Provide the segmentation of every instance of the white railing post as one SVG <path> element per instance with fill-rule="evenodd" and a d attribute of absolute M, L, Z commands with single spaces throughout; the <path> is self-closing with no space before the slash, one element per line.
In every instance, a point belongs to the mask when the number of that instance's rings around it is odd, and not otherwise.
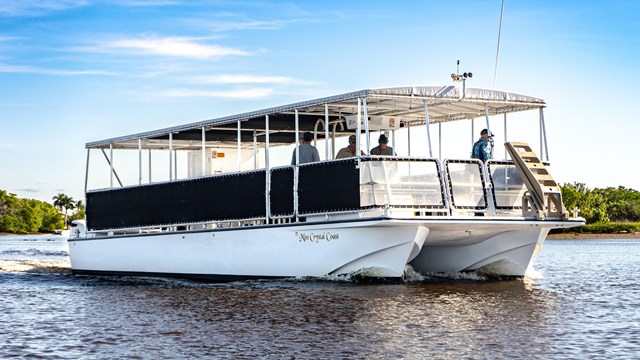
<path fill-rule="evenodd" d="M 113 168 L 113 145 L 111 142 L 109 145 L 110 153 L 109 157 L 110 173 L 110 187 L 113 188 L 114 166 Z"/>
<path fill-rule="evenodd" d="M 138 159 L 139 165 L 138 163 L 139 177 L 139 185 L 143 184 L 142 183 L 142 139 L 138 139 Z"/>
<path fill-rule="evenodd" d="M 362 99 L 358 97 L 357 102 L 357 118 L 356 139 L 356 145 L 355 156 L 359 158 L 360 158 L 360 146 L 361 126 L 362 116 L 361 111 L 361 107 Z"/>
<path fill-rule="evenodd" d="M 269 151 L 269 115 L 265 115 L 265 181 L 265 210 L 266 224 L 270 223 L 269 222 L 270 216 L 270 176 Z"/>
<path fill-rule="evenodd" d="M 329 104 L 325 103 L 325 152 L 325 160 L 330 160 L 329 155 L 329 114 L 328 105 Z"/>
<path fill-rule="evenodd" d="M 241 158 L 241 122 L 242 121 L 238 120 L 237 125 L 237 171 L 240 172 L 241 170 L 242 159 Z"/>
<path fill-rule="evenodd" d="M 428 107 L 427 101 L 425 101 L 424 104 L 424 108 L 426 127 L 428 144 L 429 156 L 431 158 L 433 157 L 432 152 L 432 146 L 430 134 L 430 125 Z"/>
<path fill-rule="evenodd" d="M 541 135 L 541 154 L 540 156 L 541 160 L 544 156 L 545 157 L 547 162 L 549 161 L 547 142 L 546 130 L 545 126 L 543 108 L 540 108 L 540 113 Z M 543 148 L 543 143 L 544 145 L 544 154 L 542 150 Z"/>
<path fill-rule="evenodd" d="M 172 133 L 169 133 L 169 181 L 172 181 L 173 179 L 173 158 L 172 160 L 173 152 L 173 138 Z"/>
<path fill-rule="evenodd" d="M 208 161 L 208 157 L 206 155 L 206 132 L 204 127 L 202 127 L 201 132 L 201 158 L 202 156 L 201 163 L 201 176 L 203 176 L 207 175 L 206 172 L 206 161 Z"/>
<path fill-rule="evenodd" d="M 370 135 L 369 131 L 368 112 L 366 98 L 364 98 L 363 101 L 364 121 L 365 132 L 366 138 L 366 150 L 367 148 L 366 154 L 370 156 Z"/>
<path fill-rule="evenodd" d="M 89 168 L 90 150 L 88 147 L 87 149 L 86 164 L 85 177 L 84 192 L 86 193 L 88 189 L 88 184 Z"/>

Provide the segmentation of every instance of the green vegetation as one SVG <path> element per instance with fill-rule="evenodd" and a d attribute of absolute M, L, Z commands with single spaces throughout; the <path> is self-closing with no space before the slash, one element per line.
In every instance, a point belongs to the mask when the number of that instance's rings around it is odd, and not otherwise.
<path fill-rule="evenodd" d="M 76 202 L 75 202 L 73 198 L 61 193 L 60 193 L 53 197 L 53 206 L 61 211 L 64 215 L 64 219 L 65 229 L 71 221 L 84 218 L 84 206 L 81 200 Z M 68 213 L 69 210 L 73 210 L 76 209 L 78 210 L 69 218 Z"/>
<path fill-rule="evenodd" d="M 568 229 L 571 231 L 579 233 L 586 233 L 609 234 L 618 234 L 640 232 L 640 223 L 594 223 L 579 227 L 575 229 Z"/>
<path fill-rule="evenodd" d="M 64 225 L 62 214 L 52 205 L 48 203 L 31 199 L 22 199 L 13 194 L 8 193 L 4 190 L 0 190 L 0 232 L 27 234 L 27 233 L 46 232 L 52 232 L 57 229 L 61 229 Z"/>
<path fill-rule="evenodd" d="M 571 232 L 602 233 L 630 233 L 640 231 L 640 191 L 623 187 L 614 188 L 610 187 L 603 189 L 598 188 L 591 190 L 583 183 L 574 183 L 561 185 L 563 201 L 567 209 L 572 212 L 574 208 L 580 209 L 578 215 L 585 218 L 587 225 L 577 228 L 567 230 Z"/>

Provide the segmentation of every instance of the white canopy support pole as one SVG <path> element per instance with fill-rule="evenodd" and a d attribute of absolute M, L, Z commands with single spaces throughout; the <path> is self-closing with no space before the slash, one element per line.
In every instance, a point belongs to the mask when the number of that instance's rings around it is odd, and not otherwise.
<path fill-rule="evenodd" d="M 101 151 L 103 154 L 110 167 L 111 171 L 111 187 L 113 187 L 113 177 L 115 176 L 116 179 L 121 187 L 123 186 L 122 182 L 116 172 L 112 164 L 112 159 L 110 159 L 109 155 L 107 155 L 103 148 Z M 110 143 L 111 154 L 111 158 L 113 158 L 113 153 L 112 146 Z"/>
<path fill-rule="evenodd" d="M 208 161 L 208 157 L 206 155 L 206 134 L 205 127 L 202 127 L 201 132 L 201 176 L 205 176 L 206 174 L 206 161 Z"/>
<path fill-rule="evenodd" d="M 317 147 L 318 128 L 318 127 L 321 123 L 324 127 L 324 120 L 320 118 L 318 118 L 314 125 L 313 138 L 313 146 L 316 147 Z M 298 141 L 299 143 L 299 138 Z"/>
<path fill-rule="evenodd" d="M 330 160 L 329 155 L 329 114 L 328 105 L 329 104 L 325 103 L 325 120 L 324 124 L 325 132 L 325 160 Z"/>
<path fill-rule="evenodd" d="M 429 155 L 427 155 L 431 158 L 433 157 L 432 150 L 432 146 L 430 134 L 430 125 L 428 107 L 427 101 L 424 102 L 424 107 L 425 119 L 427 135 L 428 145 Z"/>
<path fill-rule="evenodd" d="M 113 160 L 113 145 L 111 142 L 109 145 L 110 153 L 109 157 L 110 175 L 110 187 L 113 188 L 113 179 L 114 175 Z"/>
<path fill-rule="evenodd" d="M 508 140 L 507 133 L 507 115 L 505 112 L 504 117 L 504 135 L 503 139 L 505 144 Z M 504 159 L 507 160 L 508 158 L 508 153 L 506 148 L 505 146 L 504 153 Z"/>
<path fill-rule="evenodd" d="M 253 135 L 253 146 L 254 154 L 253 152 L 254 160 L 254 170 L 257 169 L 258 165 L 257 152 L 258 154 L 257 145 L 257 132 L 254 128 Z"/>
<path fill-rule="evenodd" d="M 544 115 L 543 108 L 540 108 L 540 113 L 541 133 L 541 137 L 542 135 L 541 142 L 541 158 L 545 158 L 548 163 L 549 159 L 547 143 L 546 129 L 544 119 Z M 542 154 L 542 143 L 544 143 L 544 157 Z"/>
<path fill-rule="evenodd" d="M 86 193 L 88 189 L 88 185 L 89 167 L 90 154 L 90 150 L 88 147 L 87 151 L 86 162 L 85 179 L 84 192 Z"/>
<path fill-rule="evenodd" d="M 442 123 L 440 121 L 438 124 L 438 131 L 439 149 L 439 154 L 438 158 L 442 161 L 442 131 L 441 127 Z"/>
<path fill-rule="evenodd" d="M 370 136 L 369 129 L 368 112 L 366 98 L 364 98 L 363 101 L 364 121 L 366 145 L 366 154 L 370 156 Z"/>
<path fill-rule="evenodd" d="M 492 134 L 490 127 L 489 116 L 488 106 L 485 102 L 484 107 L 485 111 L 486 127 L 486 128 L 489 135 L 490 137 Z M 491 144 L 491 153 L 490 158 L 492 158 L 493 152 L 493 144 Z"/>
<path fill-rule="evenodd" d="M 139 185 L 143 184 L 142 183 L 142 139 L 138 139 L 138 157 L 139 167 Z"/>
<path fill-rule="evenodd" d="M 169 133 L 169 181 L 172 181 L 173 179 L 173 161 L 172 157 L 173 153 L 173 138 L 172 133 Z"/>
<path fill-rule="evenodd" d="M 295 109 L 295 138 L 295 165 L 299 165 L 300 161 L 299 160 L 299 137 L 300 139 L 299 132 L 299 116 L 298 109 Z M 294 180 L 294 184 L 296 183 Z"/>
<path fill-rule="evenodd" d="M 240 172 L 241 170 L 241 165 L 242 161 L 241 156 L 241 122 L 242 121 L 238 120 L 237 125 L 237 171 Z"/>
<path fill-rule="evenodd" d="M 336 153 L 335 152 L 335 148 L 336 142 L 335 137 L 338 123 L 337 122 L 333 124 L 332 133 L 331 138 L 332 136 L 332 146 L 331 153 L 332 153 L 331 157 L 332 159 L 335 158 Z"/>
<path fill-rule="evenodd" d="M 472 147 L 475 142 L 475 118 L 472 118 L 471 121 L 471 141 Z"/>
<path fill-rule="evenodd" d="M 270 183 L 271 179 L 270 177 L 269 154 L 269 115 L 265 115 L 265 181 L 266 179 L 265 188 L 265 210 L 266 224 L 270 223 L 269 222 L 270 216 Z"/>
<path fill-rule="evenodd" d="M 484 104 L 485 114 L 486 124 L 486 128 L 488 132 L 488 133 L 490 137 L 492 133 L 490 127 L 489 116 L 488 105 L 486 104 Z"/>
<path fill-rule="evenodd" d="M 149 183 L 153 182 L 152 181 L 152 153 L 150 148 L 148 151 L 148 158 L 149 176 Z"/>
<path fill-rule="evenodd" d="M 359 158 L 360 158 L 360 145 L 361 129 L 362 113 L 361 115 L 362 107 L 362 99 L 358 97 L 357 102 L 357 117 L 356 140 L 356 145 L 355 156 Z"/>
<path fill-rule="evenodd" d="M 177 157 L 178 151 L 176 148 L 173 153 L 174 155 L 174 179 L 178 180 L 178 155 Z"/>
<path fill-rule="evenodd" d="M 392 137 L 392 146 L 394 150 L 394 151 L 397 155 L 396 146 L 396 131 L 394 130 L 391 131 Z"/>
<path fill-rule="evenodd" d="M 407 122 L 407 136 L 408 140 L 407 141 L 408 155 L 410 158 L 411 154 L 411 128 L 409 122 Z"/>
<path fill-rule="evenodd" d="M 293 169 L 294 173 L 293 190 L 294 203 L 293 204 L 294 212 L 294 216 L 296 223 L 298 220 L 298 192 L 299 170 L 300 159 L 299 148 L 299 137 L 299 114 L 298 109 L 295 109 L 295 165 Z"/>

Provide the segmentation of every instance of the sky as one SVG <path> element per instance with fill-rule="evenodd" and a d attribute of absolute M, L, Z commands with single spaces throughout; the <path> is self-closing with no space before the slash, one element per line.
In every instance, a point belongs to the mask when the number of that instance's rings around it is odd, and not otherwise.
<path fill-rule="evenodd" d="M 583 182 L 590 188 L 623 186 L 640 190 L 640 120 L 634 106 L 638 101 L 637 71 L 640 64 L 640 1 L 523 1 L 505 0 L 497 74 L 495 70 L 501 1 L 282 1 L 80 0 L 0 0 L 0 188 L 21 197 L 51 202 L 54 195 L 64 193 L 83 200 L 86 157 L 85 143 L 94 141 L 359 90 L 399 86 L 451 85 L 450 74 L 456 71 L 456 59 L 461 61 L 461 70 L 475 74 L 466 86 L 491 89 L 496 89 L 538 97 L 546 101 L 545 117 L 551 173 L 558 183 Z M 509 123 L 510 133 L 517 133 L 518 123 Z M 499 139 L 501 122 L 493 130 Z"/>

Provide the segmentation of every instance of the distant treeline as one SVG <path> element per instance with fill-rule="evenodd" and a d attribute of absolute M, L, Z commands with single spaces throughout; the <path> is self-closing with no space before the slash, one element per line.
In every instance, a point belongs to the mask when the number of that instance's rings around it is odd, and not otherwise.
<path fill-rule="evenodd" d="M 562 195 L 565 206 L 571 214 L 575 206 L 579 209 L 579 216 L 585 218 L 587 224 L 617 222 L 615 223 L 636 222 L 640 222 L 640 192 L 636 190 L 626 188 L 621 186 L 617 188 L 610 187 L 602 189 L 596 188 L 592 190 L 587 187 L 584 183 L 563 184 L 561 187 Z"/>
<path fill-rule="evenodd" d="M 40 232 L 51 232 L 64 227 L 64 215 L 51 204 L 33 199 L 23 199 L 19 198 L 14 194 L 8 193 L 4 190 L 0 190 L 0 232 L 26 234 Z"/>

